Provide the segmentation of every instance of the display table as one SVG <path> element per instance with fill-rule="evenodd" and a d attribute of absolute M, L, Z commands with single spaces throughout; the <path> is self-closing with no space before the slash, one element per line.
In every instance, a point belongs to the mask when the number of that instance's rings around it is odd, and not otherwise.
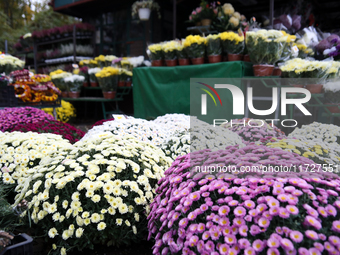
<path fill-rule="evenodd" d="M 248 62 L 238 61 L 232 62 L 224 62 L 213 64 L 193 65 L 187 66 L 165 67 L 149 67 L 135 68 L 133 71 L 133 90 L 134 112 L 135 117 L 144 119 L 153 118 L 169 113 L 177 113 L 190 114 L 190 78 L 240 78 L 253 75 L 252 64 Z"/>

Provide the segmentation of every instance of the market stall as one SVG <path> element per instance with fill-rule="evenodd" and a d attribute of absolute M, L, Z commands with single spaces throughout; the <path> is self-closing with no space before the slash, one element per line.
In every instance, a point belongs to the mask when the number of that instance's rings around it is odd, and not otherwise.
<path fill-rule="evenodd" d="M 134 69 L 133 78 L 134 111 L 137 118 L 148 118 L 155 117 L 169 113 L 179 113 L 190 114 L 190 78 L 241 78 L 245 76 L 251 76 L 253 71 L 251 63 L 240 61 L 236 61 L 234 62 L 224 62 L 211 64 L 187 66 L 165 67 L 147 67 Z"/>

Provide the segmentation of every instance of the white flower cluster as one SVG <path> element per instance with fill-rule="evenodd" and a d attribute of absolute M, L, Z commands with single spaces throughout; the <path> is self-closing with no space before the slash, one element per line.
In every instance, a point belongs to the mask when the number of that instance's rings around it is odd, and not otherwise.
<path fill-rule="evenodd" d="M 175 136 L 171 137 L 167 140 L 167 142 L 162 145 L 162 149 L 165 153 L 166 155 L 170 157 L 174 160 L 179 156 L 185 155 L 189 153 L 190 153 L 190 136 L 189 132 L 182 132 L 175 134 Z"/>
<path fill-rule="evenodd" d="M 333 81 L 329 81 L 323 85 L 324 91 L 327 92 L 327 91 L 334 92 L 340 91 L 340 80 L 331 80 Z"/>
<path fill-rule="evenodd" d="M 17 184 L 18 186 L 22 185 L 29 176 L 28 170 L 39 164 L 42 161 L 48 161 L 57 156 L 66 155 L 72 146 L 68 140 L 62 138 L 62 136 L 54 134 L 40 134 L 32 132 L 23 133 L 19 132 L 6 132 L 4 133 L 0 132 L 0 177 L 3 184 Z"/>
<path fill-rule="evenodd" d="M 88 69 L 88 73 L 91 74 L 95 74 L 101 71 L 102 69 L 98 67 L 94 68 L 92 68 Z"/>
<path fill-rule="evenodd" d="M 160 116 L 156 118 L 153 122 L 160 126 L 164 129 L 169 131 L 171 133 L 180 132 L 188 130 L 190 127 L 190 116 L 183 114 L 165 114 L 167 115 Z"/>
<path fill-rule="evenodd" d="M 240 148 L 244 147 L 245 145 L 239 135 L 227 129 L 218 126 L 216 127 L 204 122 L 197 119 L 192 119 L 190 124 L 190 128 L 191 148 L 192 152 L 205 149 L 209 149 L 213 151 L 224 149 L 229 146 L 239 145 Z"/>
<path fill-rule="evenodd" d="M 23 68 L 25 63 L 25 62 L 17 58 L 10 55 L 0 54 L 0 66 L 7 65 L 7 64 L 21 68 Z"/>
<path fill-rule="evenodd" d="M 77 81 L 82 82 L 85 80 L 85 77 L 80 75 L 74 75 L 76 74 L 72 75 L 63 79 L 65 80 L 63 81 L 68 82 L 79 82 Z"/>
<path fill-rule="evenodd" d="M 81 45 L 77 44 L 76 47 L 76 51 L 77 55 L 84 55 L 89 56 L 93 55 L 93 47 L 90 45 Z M 62 44 L 60 47 L 60 49 L 61 55 L 65 56 L 66 55 L 73 55 L 74 47 L 73 43 L 69 43 L 71 44 Z"/>
<path fill-rule="evenodd" d="M 59 243 L 67 242 L 71 247 L 75 244 L 85 247 L 90 239 L 103 241 L 116 240 L 117 244 L 123 235 L 125 240 L 142 238 L 137 233 L 145 234 L 146 230 L 145 220 L 150 209 L 148 205 L 154 199 L 157 182 L 164 176 L 164 172 L 171 164 L 171 160 L 158 148 L 148 143 L 143 142 L 131 136 L 121 138 L 112 134 L 101 134 L 89 139 L 85 139 L 74 144 L 74 148 L 67 157 L 57 157 L 51 162 L 37 166 L 29 171 L 33 176 L 26 180 L 20 193 L 16 198 L 16 206 L 24 197 L 27 201 L 32 220 L 40 225 L 48 234 L 50 238 L 58 239 Z M 87 238 L 80 238 L 86 234 Z"/>
<path fill-rule="evenodd" d="M 133 67 L 137 67 L 143 64 L 144 60 L 144 56 L 137 56 L 139 57 L 134 57 L 128 58 L 128 60 Z"/>
<path fill-rule="evenodd" d="M 110 132 L 116 135 L 123 136 L 128 135 L 132 135 L 138 139 L 142 141 L 149 142 L 157 146 L 161 146 L 166 140 L 169 135 L 167 131 L 160 126 L 152 122 L 141 119 L 129 118 L 131 119 L 124 119 L 104 122 L 102 125 L 96 126 L 89 130 L 85 136 L 81 140 L 86 139 L 101 133 Z"/>
<path fill-rule="evenodd" d="M 340 144 L 340 127 L 332 124 L 324 124 L 316 122 L 312 122 L 314 123 L 308 125 L 304 125 L 300 128 L 295 128 L 293 132 L 288 135 L 288 137 L 292 137 L 292 138 L 312 140 L 319 139 L 325 142 L 326 143 L 335 143 Z"/>

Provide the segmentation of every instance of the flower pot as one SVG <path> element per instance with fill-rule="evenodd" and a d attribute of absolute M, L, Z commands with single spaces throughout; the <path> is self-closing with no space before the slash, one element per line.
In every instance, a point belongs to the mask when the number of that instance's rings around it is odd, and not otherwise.
<path fill-rule="evenodd" d="M 165 60 L 167 66 L 177 66 L 177 59 L 172 59 L 174 60 Z"/>
<path fill-rule="evenodd" d="M 211 19 L 202 19 L 201 22 L 202 26 L 210 26 L 212 21 Z"/>
<path fill-rule="evenodd" d="M 204 58 L 202 57 L 200 58 L 192 58 L 191 61 L 193 65 L 205 64 L 204 63 Z"/>
<path fill-rule="evenodd" d="M 98 85 L 99 87 L 98 82 L 90 82 L 91 87 L 98 87 Z"/>
<path fill-rule="evenodd" d="M 271 75 L 276 76 L 281 76 L 282 74 L 282 72 L 280 68 L 279 67 L 275 67 L 273 71 L 273 74 Z"/>
<path fill-rule="evenodd" d="M 132 83 L 132 81 L 127 81 L 125 86 L 127 87 L 131 87 Z"/>
<path fill-rule="evenodd" d="M 161 60 L 152 60 L 152 66 L 163 66 L 163 61 Z"/>
<path fill-rule="evenodd" d="M 118 87 L 124 87 L 125 85 L 125 81 L 119 81 L 118 83 Z"/>
<path fill-rule="evenodd" d="M 83 82 L 83 87 L 89 87 L 89 82 Z"/>
<path fill-rule="evenodd" d="M 248 62 L 252 62 L 250 60 L 250 56 L 247 54 L 243 56 L 243 61 Z"/>
<path fill-rule="evenodd" d="M 80 94 L 80 92 L 68 92 L 68 97 L 71 98 L 79 98 Z"/>
<path fill-rule="evenodd" d="M 243 60 L 243 55 L 239 54 L 228 54 L 228 61 L 239 61 Z"/>
<path fill-rule="evenodd" d="M 61 96 L 65 98 L 68 97 L 68 92 L 67 91 L 63 91 L 62 93 L 61 91 Z"/>
<path fill-rule="evenodd" d="M 222 58 L 222 56 L 220 55 L 210 55 L 212 56 L 208 56 L 209 62 L 210 63 L 217 63 L 221 62 Z"/>
<path fill-rule="evenodd" d="M 274 68 L 274 66 L 272 65 L 253 65 L 254 76 L 271 76 L 273 72 Z"/>
<path fill-rule="evenodd" d="M 322 92 L 323 86 L 322 84 L 308 84 L 307 86 L 306 84 L 306 89 L 310 91 L 312 95 L 313 94 L 318 94 Z"/>
<path fill-rule="evenodd" d="M 151 11 L 149 8 L 140 8 L 138 11 L 139 16 L 140 20 L 149 20 L 150 15 Z"/>
<path fill-rule="evenodd" d="M 340 113 L 340 109 L 339 108 L 340 104 L 338 103 L 325 103 L 326 106 L 327 104 L 327 109 L 332 113 Z"/>
<path fill-rule="evenodd" d="M 178 59 L 179 65 L 181 66 L 190 65 L 190 63 L 189 59 Z"/>
<path fill-rule="evenodd" d="M 105 99 L 114 99 L 116 95 L 116 91 L 110 91 L 104 92 L 105 91 L 102 92 Z"/>

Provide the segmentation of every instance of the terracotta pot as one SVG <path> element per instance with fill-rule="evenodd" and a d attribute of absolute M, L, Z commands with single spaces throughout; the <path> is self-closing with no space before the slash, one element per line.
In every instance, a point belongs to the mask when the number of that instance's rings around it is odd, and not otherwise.
<path fill-rule="evenodd" d="M 80 92 L 68 92 L 68 97 L 71 98 L 79 98 L 80 94 Z"/>
<path fill-rule="evenodd" d="M 248 54 L 243 56 L 243 61 L 248 62 L 252 62 L 250 60 L 250 56 Z"/>
<path fill-rule="evenodd" d="M 239 61 L 243 60 L 243 55 L 239 54 L 228 54 L 228 61 Z"/>
<path fill-rule="evenodd" d="M 211 19 L 202 19 L 201 22 L 202 26 L 210 26 L 212 21 Z"/>
<path fill-rule="evenodd" d="M 280 68 L 279 67 L 275 67 L 273 71 L 273 74 L 271 75 L 276 76 L 281 76 L 282 74 L 282 72 Z"/>
<path fill-rule="evenodd" d="M 127 81 L 125 86 L 127 87 L 131 87 L 132 83 L 132 81 Z"/>
<path fill-rule="evenodd" d="M 163 60 L 152 60 L 152 66 L 163 66 Z"/>
<path fill-rule="evenodd" d="M 172 59 L 174 60 L 165 60 L 167 66 L 177 66 L 177 59 Z"/>
<path fill-rule="evenodd" d="M 83 82 L 83 87 L 89 87 L 89 83 L 87 82 Z"/>
<path fill-rule="evenodd" d="M 217 63 L 221 62 L 222 58 L 222 56 L 220 55 L 210 55 L 212 56 L 208 56 L 209 62 L 210 63 Z"/>
<path fill-rule="evenodd" d="M 190 65 L 190 63 L 189 59 L 178 59 L 179 65 L 181 66 Z"/>
<path fill-rule="evenodd" d="M 68 97 L 68 92 L 66 91 L 62 92 L 61 91 L 61 96 L 65 98 Z"/>
<path fill-rule="evenodd" d="M 98 82 L 90 82 L 91 87 L 98 87 L 98 85 L 99 87 Z"/>
<path fill-rule="evenodd" d="M 307 86 L 306 84 L 306 89 L 310 91 L 313 94 L 318 94 L 322 92 L 323 86 L 322 84 L 308 84 Z"/>
<path fill-rule="evenodd" d="M 102 92 L 105 99 L 114 99 L 116 95 L 116 91 L 110 91 L 104 92 L 105 91 Z"/>
<path fill-rule="evenodd" d="M 118 83 L 118 87 L 124 87 L 125 85 L 125 81 L 119 81 Z"/>
<path fill-rule="evenodd" d="M 204 63 L 204 58 L 202 57 L 200 58 L 192 58 L 191 61 L 193 65 L 205 64 Z"/>
<path fill-rule="evenodd" d="M 254 76 L 271 76 L 273 72 L 274 68 L 274 66 L 272 65 L 253 65 Z"/>
<path fill-rule="evenodd" d="M 340 113 L 340 108 L 339 110 L 340 104 L 332 103 L 325 103 L 325 105 L 330 105 L 326 107 L 328 108 L 327 109 L 332 113 Z"/>

